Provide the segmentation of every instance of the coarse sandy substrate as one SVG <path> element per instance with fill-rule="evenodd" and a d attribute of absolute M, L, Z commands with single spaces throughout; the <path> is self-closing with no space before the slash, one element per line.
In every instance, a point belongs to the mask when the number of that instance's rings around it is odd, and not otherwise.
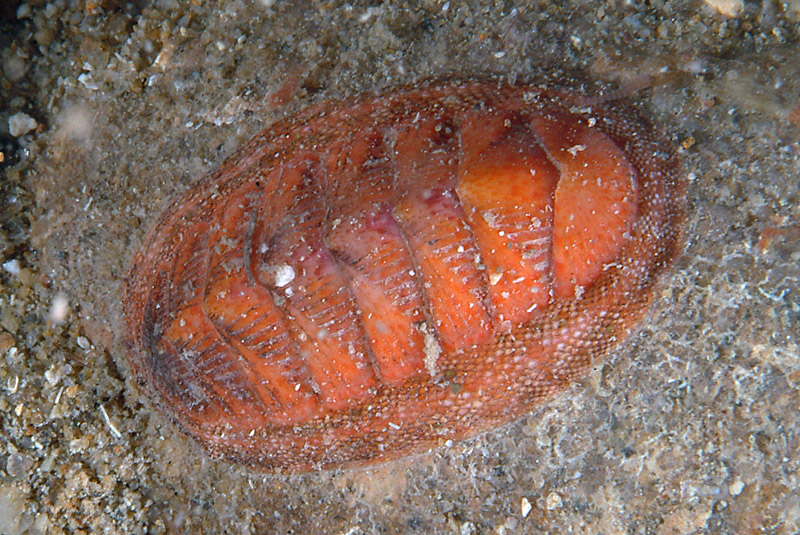
<path fill-rule="evenodd" d="M 0 138 L 3 158 L 0 194 L 0 533 L 494 533 L 794 533 L 800 531 L 800 495 L 798 489 L 800 280 L 800 4 L 796 1 L 580 2 L 353 2 L 50 2 L 7 2 L 0 34 Z M 581 382 L 521 420 L 477 438 L 386 465 L 297 476 L 267 475 L 213 460 L 158 412 L 131 378 L 121 345 L 120 296 L 130 258 L 161 208 L 251 136 L 280 117 L 313 102 L 433 76 L 491 74 L 527 80 L 561 68 L 580 71 L 631 96 L 679 145 L 691 179 L 687 246 L 640 331 Z"/>

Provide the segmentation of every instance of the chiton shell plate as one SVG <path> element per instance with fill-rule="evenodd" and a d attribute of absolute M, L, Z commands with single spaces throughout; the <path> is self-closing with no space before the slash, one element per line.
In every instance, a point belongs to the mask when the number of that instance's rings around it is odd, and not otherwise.
<path fill-rule="evenodd" d="M 156 223 L 133 262 L 124 302 L 130 361 L 140 380 L 168 415 L 215 454 L 262 468 L 295 471 L 363 464 L 398 457 L 483 431 L 527 412 L 534 404 L 569 384 L 629 333 L 653 297 L 657 280 L 678 253 L 686 200 L 684 172 L 671 145 L 633 107 L 621 101 L 590 101 L 570 89 L 491 82 L 443 82 L 398 89 L 319 105 L 268 128 L 174 203 Z"/>

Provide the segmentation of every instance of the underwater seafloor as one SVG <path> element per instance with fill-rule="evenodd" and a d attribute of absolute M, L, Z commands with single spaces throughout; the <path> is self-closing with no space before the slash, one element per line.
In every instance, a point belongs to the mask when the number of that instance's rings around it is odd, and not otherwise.
<path fill-rule="evenodd" d="M 519 533 L 649 534 L 787 534 L 800 532 L 800 166 L 800 4 L 797 0 L 446 2 L 119 1 L 13 0 L 0 9 L 0 410 L 0 531 L 3 535 L 82 533 L 512 534 Z M 672 137 L 687 165 L 691 206 L 686 247 L 639 331 L 583 380 L 522 419 L 474 439 L 385 465 L 291 476 L 261 473 L 213 460 L 158 413 L 133 381 L 121 346 L 120 300 L 126 269 L 150 224 L 175 193 L 183 191 L 263 127 L 312 102 L 439 76 L 533 79 L 562 70 L 577 71 L 630 98 Z"/>

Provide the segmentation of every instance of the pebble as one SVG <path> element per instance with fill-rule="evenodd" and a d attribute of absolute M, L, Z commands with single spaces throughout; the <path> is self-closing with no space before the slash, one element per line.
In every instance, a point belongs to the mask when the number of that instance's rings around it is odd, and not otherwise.
<path fill-rule="evenodd" d="M 740 495 L 746 486 L 744 482 L 738 479 L 729 485 L 729 491 L 732 496 L 736 496 Z"/>
<path fill-rule="evenodd" d="M 28 69 L 25 59 L 17 55 L 11 55 L 3 62 L 3 73 L 5 77 L 12 82 L 18 81 L 24 77 Z"/>
<path fill-rule="evenodd" d="M 532 506 L 529 500 L 525 497 L 523 497 L 521 501 L 521 514 L 523 518 L 527 517 L 530 512 L 532 508 Z"/>
<path fill-rule="evenodd" d="M 546 508 L 549 510 L 554 510 L 562 506 L 562 499 L 560 495 L 555 492 L 551 492 L 546 499 Z"/>
<path fill-rule="evenodd" d="M 21 479 L 27 475 L 33 465 L 34 461 L 29 455 L 20 453 L 14 453 L 8 456 L 6 467 L 6 471 L 8 475 L 15 479 Z"/>
<path fill-rule="evenodd" d="M 22 112 L 13 115 L 9 118 L 8 125 L 10 134 L 14 137 L 19 137 L 24 135 L 35 129 L 38 125 L 37 120 Z"/>
<path fill-rule="evenodd" d="M 744 0 L 705 0 L 706 5 L 718 13 L 728 17 L 736 17 L 740 15 L 744 9 Z"/>
<path fill-rule="evenodd" d="M 20 272 L 21 268 L 20 263 L 18 259 L 12 259 L 3 263 L 2 266 L 5 271 L 14 276 L 18 276 Z"/>

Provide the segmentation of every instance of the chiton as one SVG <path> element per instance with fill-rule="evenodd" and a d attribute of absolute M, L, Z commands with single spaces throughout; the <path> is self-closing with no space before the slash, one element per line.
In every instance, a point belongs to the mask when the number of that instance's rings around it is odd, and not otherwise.
<path fill-rule="evenodd" d="M 588 99 L 577 91 L 555 87 L 474 81 L 429 83 L 319 105 L 268 128 L 179 199 L 159 218 L 133 262 L 124 301 L 130 359 L 134 371 L 170 417 L 214 454 L 265 469 L 300 471 L 362 464 L 394 458 L 483 431 L 529 411 L 535 403 L 568 385 L 630 332 L 654 296 L 657 280 L 678 253 L 686 204 L 685 177 L 673 147 L 629 103 Z"/>

